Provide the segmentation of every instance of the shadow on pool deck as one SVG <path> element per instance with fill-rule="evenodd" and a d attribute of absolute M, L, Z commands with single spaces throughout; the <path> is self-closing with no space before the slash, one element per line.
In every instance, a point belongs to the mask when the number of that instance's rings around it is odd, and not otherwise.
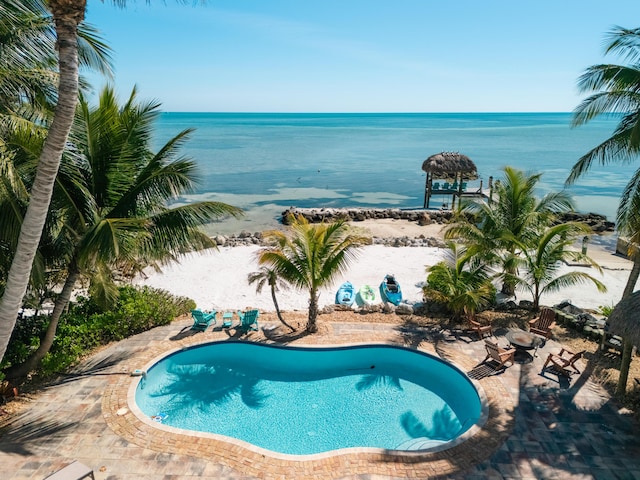
<path fill-rule="evenodd" d="M 142 479 L 199 477 L 204 479 L 297 478 L 420 478 L 500 479 L 551 478 L 640 478 L 640 445 L 631 416 L 618 413 L 619 407 L 600 386 L 590 380 L 588 359 L 582 373 L 563 383 L 550 370 L 540 375 L 542 364 L 549 352 L 557 352 L 561 346 L 549 340 L 530 364 L 515 365 L 496 375 L 483 375 L 478 364 L 485 356 L 483 341 L 457 339 L 448 332 L 402 325 L 335 324 L 328 336 L 307 336 L 285 340 L 289 343 L 328 343 L 392 342 L 411 347 L 418 346 L 454 362 L 466 372 L 477 372 L 485 390 L 495 389 L 490 406 L 491 411 L 504 409 L 504 405 L 513 404 L 513 415 L 499 416 L 471 439 L 445 452 L 434 463 L 395 454 L 365 455 L 361 464 L 343 461 L 345 456 L 332 456 L 312 464 L 304 462 L 285 462 L 260 455 L 246 455 L 246 449 L 221 441 L 212 446 L 193 436 L 182 444 L 154 427 L 137 429 L 134 424 L 113 413 L 126 406 L 126 393 L 131 380 L 128 373 L 164 351 L 197 341 L 225 340 L 227 334 L 216 331 L 175 339 L 187 320 L 150 331 L 115 344 L 90 358 L 68 376 L 33 395 L 28 408 L 0 428 L 0 464 L 13 466 L 3 471 L 3 479 L 42 478 L 75 459 L 93 467 L 97 479 Z"/>

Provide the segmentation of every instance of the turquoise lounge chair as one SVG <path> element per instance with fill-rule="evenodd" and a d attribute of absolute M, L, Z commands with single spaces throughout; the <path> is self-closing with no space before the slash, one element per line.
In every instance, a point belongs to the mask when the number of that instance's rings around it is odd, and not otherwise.
<path fill-rule="evenodd" d="M 251 330 L 258 331 L 258 322 L 259 310 L 249 310 L 244 312 L 237 311 L 240 321 L 239 328 L 246 331 Z"/>
<path fill-rule="evenodd" d="M 204 331 L 209 327 L 212 322 L 215 326 L 216 320 L 216 311 L 208 312 L 204 312 L 199 309 L 195 309 L 191 311 L 191 313 L 194 320 L 194 323 L 191 328 L 193 330 L 200 330 Z"/>
<path fill-rule="evenodd" d="M 468 190 L 467 189 L 467 184 L 468 186 L 467 182 L 462 182 L 461 185 L 461 189 L 464 191 Z"/>
<path fill-rule="evenodd" d="M 448 182 L 444 182 L 443 185 L 443 190 L 449 190 L 450 188 L 450 183 Z"/>
<path fill-rule="evenodd" d="M 439 190 L 440 188 L 440 183 L 438 182 L 436 182 L 432 184 L 432 190 Z"/>

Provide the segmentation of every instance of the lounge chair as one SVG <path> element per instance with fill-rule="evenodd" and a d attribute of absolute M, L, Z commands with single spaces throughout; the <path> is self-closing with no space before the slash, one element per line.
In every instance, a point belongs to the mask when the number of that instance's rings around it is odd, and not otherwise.
<path fill-rule="evenodd" d="M 249 310 L 244 312 L 240 311 L 237 311 L 240 321 L 239 328 L 246 331 L 251 330 L 258 331 L 258 322 L 259 310 Z"/>
<path fill-rule="evenodd" d="M 461 190 L 466 192 L 467 188 L 468 183 L 466 182 L 462 182 L 461 185 Z"/>
<path fill-rule="evenodd" d="M 438 182 L 436 182 L 432 184 L 432 190 L 439 190 L 440 188 L 440 183 Z"/>
<path fill-rule="evenodd" d="M 45 480 L 77 480 L 84 479 L 88 477 L 95 480 L 94 474 L 92 469 L 78 461 L 73 461 L 73 462 L 61 469 L 46 477 Z"/>
<path fill-rule="evenodd" d="M 470 329 L 477 334 L 480 341 L 486 336 L 490 337 L 493 336 L 493 332 L 492 327 L 490 323 L 485 325 L 479 322 L 475 319 L 470 318 L 469 321 L 470 325 Z"/>
<path fill-rule="evenodd" d="M 487 352 L 487 356 L 485 358 L 481 363 L 485 363 L 488 361 L 493 362 L 498 364 L 498 369 L 506 368 L 506 363 L 511 361 L 511 365 L 515 363 L 515 348 L 511 348 L 505 349 L 497 345 L 497 343 L 487 340 L 485 340 L 485 347 Z"/>
<path fill-rule="evenodd" d="M 558 372 L 564 376 L 569 377 L 574 373 L 580 373 L 580 370 L 575 366 L 575 362 L 584 356 L 585 351 L 581 351 L 577 353 L 572 352 L 566 349 L 562 348 L 558 354 L 550 353 L 548 356 L 542 369 L 544 371 L 550 363 L 558 370 Z"/>
<path fill-rule="evenodd" d="M 458 190 L 458 187 L 459 185 L 457 181 L 453 181 L 455 182 L 451 185 L 451 189 L 454 190 Z"/>
<path fill-rule="evenodd" d="M 543 308 L 541 312 L 539 317 L 534 319 L 529 322 L 529 330 L 530 332 L 544 337 L 550 339 L 552 335 L 551 329 L 555 326 L 556 315 L 555 311 L 549 308 Z"/>
<path fill-rule="evenodd" d="M 450 186 L 450 183 L 448 182 L 444 182 L 443 185 L 443 190 L 449 190 Z"/>
<path fill-rule="evenodd" d="M 193 330 L 200 330 L 204 331 L 209 327 L 211 323 L 216 324 L 216 311 L 208 312 L 204 312 L 199 309 L 195 309 L 191 311 L 191 313 L 194 320 L 194 323 L 191 328 Z"/>

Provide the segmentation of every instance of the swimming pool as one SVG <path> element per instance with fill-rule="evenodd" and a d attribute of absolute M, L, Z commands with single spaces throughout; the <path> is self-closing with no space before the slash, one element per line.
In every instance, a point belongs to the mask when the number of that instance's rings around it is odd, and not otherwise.
<path fill-rule="evenodd" d="M 480 420 L 482 409 L 479 393 L 467 376 L 446 362 L 423 352 L 389 345 L 367 345 L 325 348 L 299 348 L 228 341 L 200 345 L 173 353 L 154 364 L 140 381 L 135 392 L 135 402 L 144 415 L 170 427 L 220 435 L 237 439 L 270 451 L 293 455 L 306 455 L 354 447 L 369 447 L 400 451 L 441 449 L 452 443 Z"/>

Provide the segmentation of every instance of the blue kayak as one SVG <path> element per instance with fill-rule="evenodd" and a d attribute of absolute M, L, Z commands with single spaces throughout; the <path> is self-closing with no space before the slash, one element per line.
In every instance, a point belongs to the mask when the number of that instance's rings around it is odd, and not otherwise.
<path fill-rule="evenodd" d="M 351 282 L 347 281 L 342 284 L 339 288 L 336 294 L 336 299 L 334 303 L 344 305 L 352 305 L 355 299 L 355 289 Z"/>
<path fill-rule="evenodd" d="M 380 290 L 382 299 L 397 306 L 402 300 L 402 293 L 400 285 L 392 274 L 387 274 L 384 279 L 380 286 Z"/>

